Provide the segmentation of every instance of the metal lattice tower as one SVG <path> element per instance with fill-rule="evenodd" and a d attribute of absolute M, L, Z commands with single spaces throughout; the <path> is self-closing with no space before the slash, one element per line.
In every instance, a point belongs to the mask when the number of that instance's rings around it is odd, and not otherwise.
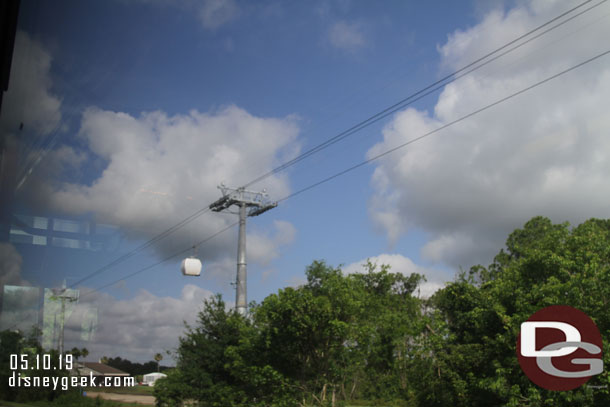
<path fill-rule="evenodd" d="M 60 329 L 58 343 L 58 350 L 61 356 L 64 354 L 64 345 L 65 311 L 65 301 L 74 302 L 78 301 L 78 291 L 74 290 L 67 290 L 66 285 L 65 279 L 61 288 L 56 288 L 52 289 L 52 299 L 57 299 L 61 301 L 61 310 Z"/>
<path fill-rule="evenodd" d="M 247 289 L 246 250 L 246 218 L 249 216 L 257 216 L 277 206 L 277 202 L 268 203 L 266 189 L 261 192 L 249 191 L 242 187 L 236 189 L 227 187 L 222 183 L 218 187 L 221 191 L 223 196 L 208 207 L 213 211 L 220 212 L 228 209 L 235 204 L 240 208 L 238 212 L 230 212 L 239 215 L 239 232 L 237 262 L 236 291 L 236 311 L 242 315 L 245 315 L 247 311 Z"/>

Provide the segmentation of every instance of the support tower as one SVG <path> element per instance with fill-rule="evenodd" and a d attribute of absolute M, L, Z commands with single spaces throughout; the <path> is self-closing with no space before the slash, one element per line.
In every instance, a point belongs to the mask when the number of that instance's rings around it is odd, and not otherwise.
<path fill-rule="evenodd" d="M 225 211 L 235 204 L 239 208 L 238 212 L 230 212 L 239 215 L 239 232 L 237 262 L 236 291 L 236 311 L 244 316 L 247 311 L 247 293 L 246 246 L 246 218 L 249 216 L 257 216 L 277 206 L 277 202 L 268 203 L 266 189 L 261 192 L 249 191 L 242 187 L 234 189 L 221 184 L 217 187 L 221 190 L 223 196 L 208 207 L 213 211 L 218 212 Z"/>

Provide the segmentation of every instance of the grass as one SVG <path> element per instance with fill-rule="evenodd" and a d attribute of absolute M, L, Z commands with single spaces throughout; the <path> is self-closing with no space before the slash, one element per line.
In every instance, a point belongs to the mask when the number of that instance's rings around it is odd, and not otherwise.
<path fill-rule="evenodd" d="M 153 390 L 155 388 L 148 386 L 132 386 L 128 387 L 90 387 L 84 388 L 84 391 L 89 392 L 100 392 L 122 394 L 149 395 L 152 396 Z"/>
<path fill-rule="evenodd" d="M 4 401 L 0 400 L 0 406 L 13 407 L 57 407 L 57 405 L 49 402 L 41 402 L 39 401 L 28 404 Z M 128 403 L 124 403 L 116 401 L 102 400 L 101 401 L 100 407 L 143 407 L 146 406 L 142 404 Z M 365 405 L 360 404 L 356 405 L 346 405 L 346 407 L 374 407 L 371 405 Z M 149 393 L 127 393 L 130 394 L 152 394 L 152 386 Z M 110 392 L 113 389 L 108 389 L 104 391 Z M 126 388 L 131 390 L 132 388 Z M 144 386 L 138 386 L 141 387 L 146 387 Z"/>
<path fill-rule="evenodd" d="M 12 402 L 0 400 L 0 404 L 1 406 L 14 407 L 33 407 L 31 404 L 27 404 Z"/>
<path fill-rule="evenodd" d="M 0 400 L 0 406 L 13 407 L 57 407 L 59 405 L 51 402 L 39 401 L 35 401 L 26 403 L 22 403 L 6 401 Z M 101 400 L 99 404 L 95 404 L 96 406 L 103 407 L 146 407 L 142 404 L 132 403 L 124 403 L 116 401 Z M 95 399 L 89 399 L 92 400 L 95 402 Z M 86 405 L 90 405 L 88 402 Z"/>

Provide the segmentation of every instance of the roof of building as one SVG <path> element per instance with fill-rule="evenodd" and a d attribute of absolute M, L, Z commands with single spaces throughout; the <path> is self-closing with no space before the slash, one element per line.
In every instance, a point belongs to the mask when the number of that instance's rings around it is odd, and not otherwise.
<path fill-rule="evenodd" d="M 155 372 L 151 373 L 143 375 L 144 378 L 149 377 L 167 377 L 167 375 L 163 373 L 162 373 Z"/>
<path fill-rule="evenodd" d="M 129 376 L 129 374 L 125 372 L 107 365 L 102 363 L 94 362 L 83 362 L 79 364 L 91 370 L 99 373 L 103 375 L 125 375 Z"/>

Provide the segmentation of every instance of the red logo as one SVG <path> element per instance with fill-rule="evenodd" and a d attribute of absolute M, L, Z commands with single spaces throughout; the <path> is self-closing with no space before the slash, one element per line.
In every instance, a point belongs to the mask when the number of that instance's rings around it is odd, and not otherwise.
<path fill-rule="evenodd" d="M 583 312 L 573 307 L 556 305 L 547 307 L 534 313 L 527 321 L 521 324 L 521 329 L 517 342 L 517 355 L 521 368 L 531 381 L 539 386 L 549 390 L 562 391 L 575 389 L 585 383 L 593 376 L 603 372 L 602 349 L 602 339 L 599 331 L 594 322 Z"/>

